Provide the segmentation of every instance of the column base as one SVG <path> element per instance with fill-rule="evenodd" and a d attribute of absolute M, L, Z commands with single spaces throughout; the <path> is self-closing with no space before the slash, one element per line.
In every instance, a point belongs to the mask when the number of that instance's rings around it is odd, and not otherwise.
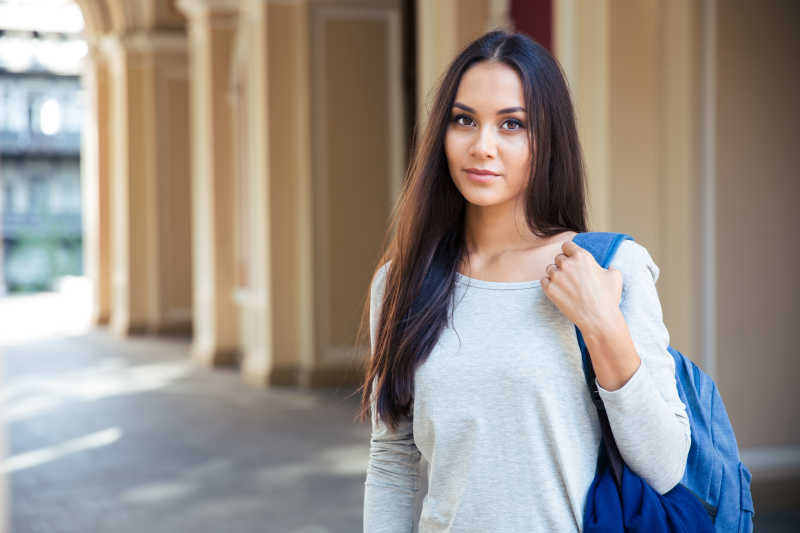
<path fill-rule="evenodd" d="M 151 324 L 148 329 L 148 333 L 159 336 L 170 336 L 191 337 L 193 330 L 192 322 L 180 321 L 182 322 L 174 322 L 155 324 Z"/>
<path fill-rule="evenodd" d="M 126 337 L 136 335 L 151 335 L 167 337 L 171 336 L 184 337 L 192 337 L 192 322 L 172 322 L 157 324 L 150 324 L 142 321 L 138 322 L 133 322 L 125 320 L 113 320 L 113 318 L 106 318 L 105 322 L 109 327 L 113 333 L 120 337 Z M 104 323 L 97 322 L 98 326 Z"/>
<path fill-rule="evenodd" d="M 310 388 L 314 388 L 357 385 L 362 383 L 364 376 L 362 369 L 351 365 L 340 365 L 342 366 L 325 367 L 321 367 L 308 370 L 302 377 L 303 385 Z"/>
<path fill-rule="evenodd" d="M 245 365 L 242 369 L 243 378 L 247 383 L 259 386 L 295 386 L 305 388 L 320 388 L 341 386 L 360 385 L 363 380 L 363 370 L 355 367 L 346 365 L 321 367 L 309 369 L 303 369 L 296 365 L 287 365 L 274 368 L 269 371 L 259 371 L 255 369 L 248 369 Z"/>
<path fill-rule="evenodd" d="M 213 347 L 207 348 L 194 346 L 192 349 L 192 358 L 197 361 L 206 366 L 213 367 L 232 367 L 239 364 L 240 356 L 239 350 L 235 348 L 225 347 Z"/>
<path fill-rule="evenodd" d="M 144 322 L 132 322 L 125 320 L 114 320 L 112 318 L 109 324 L 111 331 L 118 337 L 123 338 L 138 335 L 145 335 L 148 331 L 148 325 Z"/>
<path fill-rule="evenodd" d="M 108 311 L 104 313 L 96 313 L 92 315 L 91 320 L 92 323 L 97 326 L 106 326 L 110 324 L 111 320 L 111 315 Z"/>

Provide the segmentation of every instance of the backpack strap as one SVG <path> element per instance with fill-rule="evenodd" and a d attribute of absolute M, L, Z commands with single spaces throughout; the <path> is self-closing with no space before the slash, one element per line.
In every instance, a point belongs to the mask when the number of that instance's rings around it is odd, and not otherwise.
<path fill-rule="evenodd" d="M 590 391 L 592 400 L 598 412 L 603 436 L 603 446 L 612 469 L 618 490 L 621 490 L 623 466 L 624 463 L 617 447 L 604 406 L 595 382 L 595 375 L 589 354 L 579 327 L 575 326 L 582 357 L 583 368 L 586 381 Z M 582 232 L 573 238 L 574 242 L 591 253 L 600 266 L 604 268 L 608 267 L 622 241 L 629 239 L 634 240 L 632 236 L 623 233 L 601 232 Z"/>

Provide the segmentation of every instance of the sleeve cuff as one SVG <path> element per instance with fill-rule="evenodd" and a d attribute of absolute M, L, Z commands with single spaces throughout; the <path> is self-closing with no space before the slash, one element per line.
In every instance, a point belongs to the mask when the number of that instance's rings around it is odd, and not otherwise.
<path fill-rule="evenodd" d="M 643 361 L 640 361 L 640 365 L 634 373 L 622 387 L 613 391 L 609 391 L 601 386 L 595 376 L 595 383 L 601 397 L 606 404 L 610 403 L 619 405 L 628 402 L 630 398 L 636 399 L 641 397 L 647 390 L 652 388 L 652 384 Z"/>

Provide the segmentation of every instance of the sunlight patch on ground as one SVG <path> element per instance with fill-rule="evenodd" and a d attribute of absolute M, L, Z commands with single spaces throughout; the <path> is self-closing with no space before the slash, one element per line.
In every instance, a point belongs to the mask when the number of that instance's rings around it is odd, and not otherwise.
<path fill-rule="evenodd" d="M 232 475 L 233 466 L 230 459 L 215 459 L 199 465 L 194 466 L 183 471 L 180 475 L 180 479 L 170 479 L 157 482 L 153 482 L 133 487 L 122 494 L 121 501 L 136 504 L 145 504 L 156 503 L 188 497 L 193 497 L 199 488 L 208 486 L 218 479 Z"/>
<path fill-rule="evenodd" d="M 360 475 L 365 473 L 367 466 L 368 456 L 364 452 L 364 446 L 360 444 L 358 445 L 342 446 L 332 447 L 319 454 L 315 459 L 317 463 L 325 468 L 325 471 L 332 474 L 347 475 Z"/>
<path fill-rule="evenodd" d="M 12 456 L 0 463 L 0 473 L 4 474 L 41 465 L 71 454 L 94 448 L 98 448 L 112 444 L 121 438 L 122 432 L 119 426 L 63 442 L 56 445 Z"/>
<path fill-rule="evenodd" d="M 0 393 L 0 401 L 4 406 L 3 417 L 6 422 L 18 421 L 53 410 L 70 401 L 91 401 L 118 395 L 136 393 L 162 388 L 185 376 L 195 367 L 191 361 L 183 360 L 132 366 L 125 366 L 122 359 L 114 358 L 97 365 L 76 371 L 54 376 L 36 375 L 17 379 L 7 380 Z"/>
<path fill-rule="evenodd" d="M 161 483 L 153 483 L 137 487 L 126 492 L 122 496 L 122 501 L 133 503 L 145 503 L 162 502 L 166 500 L 171 500 L 179 498 L 189 494 L 194 491 L 193 487 L 185 483 L 177 482 L 163 482 Z"/>
<path fill-rule="evenodd" d="M 257 478 L 266 485 L 275 486 L 295 484 L 304 477 L 324 474 L 361 476 L 366 472 L 368 456 L 364 452 L 364 445 L 355 445 L 334 447 L 310 457 L 305 462 L 285 462 L 281 464 L 264 468 L 258 471 Z"/>

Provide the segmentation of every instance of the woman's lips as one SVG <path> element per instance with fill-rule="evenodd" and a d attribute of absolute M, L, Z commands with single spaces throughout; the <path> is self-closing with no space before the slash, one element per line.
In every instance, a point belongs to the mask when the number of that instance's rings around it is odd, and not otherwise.
<path fill-rule="evenodd" d="M 467 174 L 471 180 L 481 183 L 487 183 L 493 181 L 499 175 L 491 173 L 487 173 L 487 171 L 480 172 L 476 172 L 471 170 L 466 170 Z"/>

